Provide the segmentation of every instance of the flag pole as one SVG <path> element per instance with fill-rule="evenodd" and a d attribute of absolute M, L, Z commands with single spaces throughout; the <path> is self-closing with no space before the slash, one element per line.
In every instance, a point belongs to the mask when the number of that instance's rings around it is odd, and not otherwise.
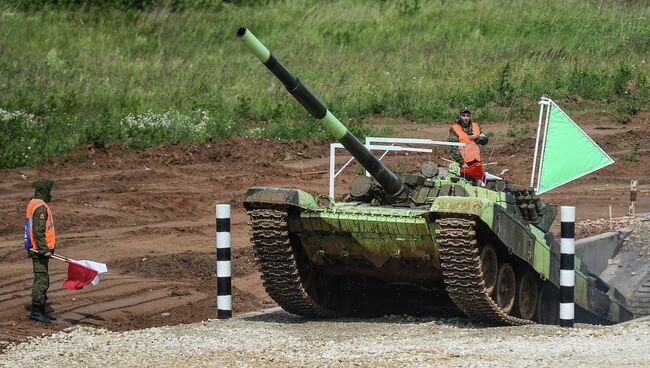
<path fill-rule="evenodd" d="M 544 109 L 548 104 L 545 96 L 542 96 L 539 101 L 540 109 L 538 119 L 538 124 L 536 134 L 536 141 L 535 145 L 533 162 L 532 166 L 530 183 L 530 187 L 532 187 L 534 183 L 535 169 L 536 169 L 537 159 L 541 129 L 542 122 Z"/>
<path fill-rule="evenodd" d="M 61 254 L 52 254 L 51 258 L 52 257 L 57 257 L 63 260 L 68 261 L 72 261 L 72 259 L 68 257 Z"/>
<path fill-rule="evenodd" d="M 60 256 L 55 255 L 51 255 L 51 258 L 55 258 L 54 259 L 62 261 L 67 263 L 69 260 L 68 258 Z"/>
<path fill-rule="evenodd" d="M 51 254 L 50 258 L 52 258 L 61 261 L 66 262 L 70 259 L 66 257 L 61 255 L 57 255 Z M 30 249 L 28 250 L 34 253 L 38 253 L 39 252 L 33 249 Z"/>
<path fill-rule="evenodd" d="M 543 135 L 540 159 L 538 170 L 537 183 L 535 193 L 539 194 L 539 188 L 542 169 L 543 165 L 545 145 L 547 136 L 548 126 L 550 115 L 551 104 L 554 104 L 554 102 L 548 98 L 546 100 L 548 104 L 547 106 L 545 119 L 544 124 L 544 135 Z"/>

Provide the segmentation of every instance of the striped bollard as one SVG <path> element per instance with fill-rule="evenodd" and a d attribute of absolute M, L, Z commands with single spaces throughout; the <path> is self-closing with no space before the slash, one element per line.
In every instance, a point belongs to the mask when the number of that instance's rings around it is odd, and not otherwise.
<path fill-rule="evenodd" d="M 569 206 L 561 206 L 561 228 L 560 283 L 560 311 L 559 321 L 561 327 L 573 327 L 574 323 L 574 314 L 575 310 L 574 299 L 575 271 L 574 267 L 575 249 L 575 207 Z"/>
<path fill-rule="evenodd" d="M 231 237 L 230 230 L 231 226 L 230 221 L 230 204 L 221 204 L 216 206 L 216 243 L 217 261 L 216 265 L 217 277 L 217 319 L 227 319 L 232 317 L 231 275 Z"/>

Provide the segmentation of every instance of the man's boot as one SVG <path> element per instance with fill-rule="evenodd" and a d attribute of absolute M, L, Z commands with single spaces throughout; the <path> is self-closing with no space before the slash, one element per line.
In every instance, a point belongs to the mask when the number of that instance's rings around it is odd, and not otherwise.
<path fill-rule="evenodd" d="M 51 307 L 47 304 L 45 304 L 42 309 L 42 314 L 47 318 L 48 318 L 53 321 L 58 319 L 53 315 L 52 314 L 51 315 L 52 311 Z"/>
<path fill-rule="evenodd" d="M 31 312 L 29 316 L 29 319 L 47 324 L 51 324 L 51 319 L 46 316 L 43 312 L 43 306 L 39 306 L 32 304 L 32 308 Z"/>

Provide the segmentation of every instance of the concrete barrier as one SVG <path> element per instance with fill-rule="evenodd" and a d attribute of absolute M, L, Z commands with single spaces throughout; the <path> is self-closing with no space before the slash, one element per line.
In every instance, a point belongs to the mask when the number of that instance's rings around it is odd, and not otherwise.
<path fill-rule="evenodd" d="M 599 274 L 607 268 L 609 259 L 614 258 L 621 248 L 623 244 L 624 238 L 628 235 L 630 231 L 626 229 L 617 231 L 609 232 L 582 239 L 576 241 L 575 246 L 575 255 L 586 265 L 590 272 L 595 274 Z"/>

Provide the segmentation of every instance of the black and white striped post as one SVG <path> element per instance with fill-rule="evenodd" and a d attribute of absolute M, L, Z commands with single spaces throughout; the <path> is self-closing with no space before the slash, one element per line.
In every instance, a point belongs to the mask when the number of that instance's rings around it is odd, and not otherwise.
<path fill-rule="evenodd" d="M 574 267 L 575 251 L 575 207 L 569 206 L 561 206 L 561 236 L 560 253 L 560 295 L 559 322 L 561 327 L 573 327 L 575 310 L 574 299 L 575 271 Z"/>
<path fill-rule="evenodd" d="M 217 260 L 216 264 L 217 280 L 217 319 L 227 319 L 232 317 L 231 275 L 231 231 L 230 215 L 231 213 L 229 204 L 220 204 L 216 206 L 216 246 Z"/>

